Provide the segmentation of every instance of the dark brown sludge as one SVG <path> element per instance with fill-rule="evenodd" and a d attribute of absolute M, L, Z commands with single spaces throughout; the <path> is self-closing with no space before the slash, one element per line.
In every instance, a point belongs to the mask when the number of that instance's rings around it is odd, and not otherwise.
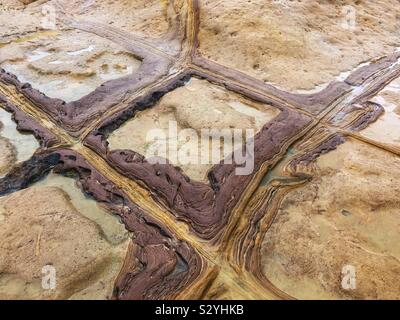
<path fill-rule="evenodd" d="M 399 299 L 399 200 L 400 138 L 400 62 L 399 41 L 390 31 L 399 24 L 400 8 L 395 0 L 384 0 L 357 4 L 358 24 L 352 33 L 337 23 L 341 18 L 343 6 L 351 3 L 248 1 L 171 0 L 97 1 L 95 5 L 79 0 L 45 2 L 54 8 L 57 16 L 55 28 L 40 27 L 42 2 L 7 0 L 0 7 L 0 23 L 7 20 L 7 27 L 0 28 L 0 125 L 0 299 Z M 173 121 L 179 130 L 189 130 L 204 140 L 200 133 L 206 129 L 253 130 L 254 135 L 246 138 L 247 148 L 253 144 L 252 171 L 242 176 L 236 173 L 244 166 L 229 153 L 219 157 L 217 164 L 181 164 L 167 157 L 166 163 L 154 163 L 147 155 L 146 134 L 153 129 L 165 130 Z M 42 266 L 57 269 L 57 287 L 47 291 L 41 287 Z M 342 271 L 349 266 L 357 271 L 357 287 L 350 290 L 342 285 Z M 381 22 L 374 24 L 371 15 Z"/>

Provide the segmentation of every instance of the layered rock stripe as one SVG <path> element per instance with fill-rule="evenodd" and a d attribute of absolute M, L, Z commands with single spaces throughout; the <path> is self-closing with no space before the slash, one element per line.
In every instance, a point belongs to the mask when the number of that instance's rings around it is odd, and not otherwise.
<path fill-rule="evenodd" d="M 1 139 L 2 160 L 10 167 L 0 181 L 2 212 L 0 296 L 4 298 L 62 299 L 71 298 L 157 299 L 374 299 L 399 299 L 400 285 L 397 275 L 400 269 L 398 245 L 399 205 L 396 195 L 399 148 L 396 131 L 380 132 L 386 123 L 395 127 L 398 104 L 397 86 L 400 70 L 398 1 L 359 2 L 355 6 L 358 18 L 355 30 L 341 29 L 342 8 L 351 2 L 187 1 L 130 1 L 93 3 L 82 1 L 46 1 L 56 10 L 57 22 L 55 30 L 40 30 L 41 1 L 20 7 L 10 0 L 0 16 L 9 26 L 1 29 L 0 64 L 11 72 L 0 71 L 0 105 L 12 115 L 20 132 L 29 132 L 39 140 L 40 147 L 28 161 L 16 162 L 12 145 L 5 139 Z M 226 121 L 239 128 L 252 118 L 237 115 L 227 104 L 231 99 L 269 114 L 257 128 L 254 138 L 254 172 L 246 176 L 235 175 L 236 164 L 218 164 L 207 168 L 201 179 L 175 164 L 151 164 L 136 144 L 112 144 L 113 138 L 125 126 L 142 133 L 144 122 L 175 110 L 175 120 L 196 130 Z M 97 222 L 83 216 L 61 188 L 39 184 L 54 175 L 72 177 L 82 192 L 122 223 L 126 240 L 112 245 Z M 41 292 L 39 266 L 50 262 L 59 267 L 60 282 L 56 292 Z M 342 267 L 353 264 L 357 271 L 357 286 L 353 291 L 341 287 Z M 221 118 L 209 115 L 214 108 L 230 113 Z M 49 80 L 58 82 L 60 97 L 53 87 L 44 85 Z M 71 86 L 93 88 L 76 92 L 67 89 Z M 73 247 L 78 251 L 69 260 L 64 257 Z M 74 231 L 85 235 L 78 244 Z M 74 37 L 80 37 L 82 43 L 71 44 Z M 24 226 L 10 237 L 18 225 Z"/>

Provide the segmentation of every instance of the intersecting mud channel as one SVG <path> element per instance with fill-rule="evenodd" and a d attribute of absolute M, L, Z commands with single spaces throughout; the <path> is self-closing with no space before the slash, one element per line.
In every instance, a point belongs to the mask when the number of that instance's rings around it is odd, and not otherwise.
<path fill-rule="evenodd" d="M 357 5 L 362 16 L 360 28 L 352 37 L 343 38 L 343 31 L 334 23 L 341 5 L 334 3 L 239 1 L 169 1 L 47 1 L 57 12 L 57 25 L 52 31 L 37 28 L 42 13 L 40 1 L 15 9 L 15 0 L 7 0 L 4 5 L 14 9 L 0 12 L 0 21 L 8 21 L 8 29 L 0 28 L 0 270 L 0 299 L 41 299 L 400 299 L 400 203 L 398 199 L 400 166 L 400 43 L 393 31 L 398 22 L 392 0 Z M 165 163 L 150 162 L 150 151 L 159 151 L 160 142 L 169 146 L 172 140 L 198 154 L 205 139 L 200 133 L 204 129 L 251 130 L 252 134 L 242 141 L 254 143 L 253 171 L 245 176 L 236 174 L 243 164 L 225 161 L 240 144 L 218 149 L 216 163 L 181 163 L 166 150 Z M 342 270 L 346 265 L 356 269 L 357 287 L 349 289 L 342 286 Z M 43 289 L 42 268 L 49 265 L 56 270 L 56 287 Z M 151 130 L 166 133 L 160 141 L 147 141 Z M 196 138 L 189 141 L 177 137 L 182 130 Z M 314 19 L 292 19 L 293 15 L 305 18 L 310 13 Z M 167 135 L 174 123 L 177 135 Z M 379 23 L 369 17 L 376 12 Z"/>
<path fill-rule="evenodd" d="M 208 140 L 212 138 L 201 134 L 202 130 L 209 129 L 216 129 L 215 136 L 227 127 L 233 134 L 233 129 L 239 129 L 245 134 L 245 130 L 251 130 L 256 134 L 264 124 L 276 117 L 280 111 L 267 105 L 258 104 L 248 101 L 233 93 L 196 78 L 191 78 L 185 86 L 178 88 L 164 96 L 155 107 L 138 112 L 133 119 L 125 123 L 111 134 L 108 140 L 110 150 L 121 149 L 129 149 L 144 155 L 149 154 L 149 150 L 161 149 L 166 146 L 166 156 L 171 153 L 168 147 L 173 140 L 178 140 L 177 147 L 178 151 L 184 144 L 189 151 L 194 151 L 188 160 L 195 164 L 180 164 L 178 159 L 170 163 L 180 167 L 192 180 L 204 182 L 208 182 L 207 172 L 212 168 L 211 160 L 214 152 L 216 164 L 220 162 L 227 157 L 245 141 L 234 141 L 232 146 L 224 148 L 228 143 L 223 140 L 218 150 L 214 150 Z M 162 130 L 164 140 L 147 140 L 147 134 L 156 128 Z M 201 164 L 201 155 L 207 150 L 210 159 L 203 159 L 206 164 Z M 177 135 L 169 135 L 168 132 L 175 123 Z M 186 137 L 178 134 L 186 129 Z M 246 135 L 245 139 L 252 139 L 253 135 Z"/>
<path fill-rule="evenodd" d="M 39 147 L 39 144 L 33 135 L 19 132 L 16 127 L 17 127 L 15 122 L 13 122 L 11 113 L 8 112 L 3 109 L 0 109 L 0 129 L 1 153 L 0 176 L 4 176 L 11 167 L 15 164 L 28 160 Z"/>

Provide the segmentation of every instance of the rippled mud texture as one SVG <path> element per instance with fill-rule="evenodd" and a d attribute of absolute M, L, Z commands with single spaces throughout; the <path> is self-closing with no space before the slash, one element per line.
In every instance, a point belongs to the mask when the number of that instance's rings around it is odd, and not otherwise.
<path fill-rule="evenodd" d="M 351 71 L 360 64 L 373 58 L 392 53 L 400 44 L 399 36 L 400 19 L 397 0 L 379 1 L 360 1 L 356 3 L 352 1 L 271 1 L 256 0 L 246 1 L 206 1 L 201 1 L 201 25 L 199 37 L 200 51 L 204 56 L 229 67 L 238 69 L 265 82 L 272 83 L 289 91 L 310 90 L 333 81 L 344 72 Z M 342 27 L 345 16 L 344 5 L 351 5 L 356 11 L 356 23 L 353 31 Z"/>
<path fill-rule="evenodd" d="M 400 299 L 398 273 L 400 269 L 399 225 L 400 221 L 398 193 L 400 187 L 397 175 L 400 168 L 400 159 L 392 154 L 351 139 L 329 153 L 321 156 L 316 161 L 316 169 L 312 182 L 289 193 L 283 200 L 276 217 L 265 236 L 261 252 L 263 270 L 266 276 L 273 284 L 294 297 L 304 299 Z M 355 290 L 346 290 L 341 287 L 342 268 L 349 264 L 356 268 L 357 285 Z"/>
<path fill-rule="evenodd" d="M 130 108 L 104 121 L 86 140 L 87 145 L 103 157 L 122 174 L 132 179 L 141 181 L 148 186 L 156 199 L 166 204 L 178 218 L 188 222 L 196 233 L 201 237 L 210 240 L 219 236 L 233 208 L 239 200 L 239 196 L 249 185 L 253 176 L 264 163 L 273 161 L 274 157 L 279 154 L 289 141 L 301 133 L 310 122 L 310 118 L 302 114 L 289 110 L 283 110 L 275 118 L 264 124 L 260 130 L 253 138 L 254 152 L 249 150 L 250 157 L 246 163 L 250 166 L 249 172 L 237 174 L 237 170 L 246 166 L 234 160 L 231 164 L 221 163 L 214 165 L 208 173 L 209 184 L 190 180 L 181 169 L 170 164 L 151 163 L 144 156 L 132 150 L 122 149 L 111 150 L 107 140 L 109 135 L 138 111 L 153 107 L 157 102 L 159 98 L 176 89 L 184 86 L 190 77 L 186 76 L 181 79 L 173 80 L 160 88 L 144 99 L 136 101 Z M 254 99 L 263 104 L 269 104 L 262 96 L 255 96 Z M 249 97 L 253 97 L 249 92 L 244 91 Z M 184 115 L 181 111 L 180 116 Z M 245 94 L 242 99 L 246 98 Z"/>
<path fill-rule="evenodd" d="M 398 192 L 397 177 L 399 162 L 398 133 L 398 92 L 400 72 L 399 0 L 363 1 L 279 1 L 135 0 L 129 1 L 3 0 L 0 4 L 0 220 L 0 298 L 57 299 L 288 299 L 300 298 L 335 299 L 399 299 Z M 154 146 L 144 139 L 151 128 L 167 129 L 170 120 L 176 121 L 179 129 L 193 129 L 196 134 L 203 129 L 254 129 L 254 169 L 245 176 L 236 174 L 241 164 L 186 165 L 170 158 L 170 164 L 152 164 L 146 154 Z M 57 283 L 56 290 L 43 290 L 41 269 L 48 263 L 56 267 Z M 347 291 L 341 286 L 343 265 L 355 266 L 357 288 Z M 350 11 L 346 4 L 356 8 L 355 30 L 343 29 L 343 14 Z M 45 25 L 50 12 L 56 13 L 55 25 Z M 228 154 L 217 151 L 219 160 Z"/>
<path fill-rule="evenodd" d="M 33 261 L 33 272 L 20 275 L 24 279 L 37 280 L 37 268 L 45 261 L 54 260 L 55 267 L 59 261 L 66 288 L 61 287 L 49 298 L 111 298 L 126 299 L 151 299 L 170 298 L 178 294 L 184 284 L 192 282 L 200 272 L 203 264 L 200 256 L 186 243 L 177 239 L 169 230 L 147 215 L 127 198 L 125 194 L 93 168 L 78 154 L 69 150 L 61 150 L 54 153 L 37 155 L 37 164 L 44 172 L 53 168 L 54 173 L 71 175 L 77 179 L 78 186 L 107 210 L 101 211 L 94 202 L 83 197 L 77 190 L 73 190 L 72 182 L 53 174 L 33 185 L 37 174 L 26 166 L 3 179 L 0 192 L 7 195 L 3 198 L 6 204 L 13 199 L 9 210 L 19 209 L 20 214 L 10 215 L 5 208 L 3 220 L 11 229 L 5 229 L 3 239 L 7 254 L 11 254 L 20 243 L 27 243 L 26 251 L 20 252 L 21 256 L 4 257 L 4 273 L 15 274 L 17 269 L 22 267 L 24 260 Z M 29 228 L 25 229 L 14 235 L 8 231 L 21 223 L 19 219 L 26 221 L 26 214 L 20 212 L 30 204 L 27 200 L 18 196 L 27 194 L 29 200 L 38 198 L 38 209 L 29 207 L 33 221 L 28 221 Z M 39 251 L 31 251 L 32 246 L 38 250 L 38 240 L 24 240 L 34 236 L 29 232 L 34 224 L 40 232 L 39 241 L 45 239 L 47 228 L 49 222 L 50 241 L 55 241 L 43 245 L 44 261 L 31 257 Z M 60 209 L 42 198 L 52 193 L 63 188 L 68 189 L 68 195 L 61 199 Z M 18 279 L 5 278 L 5 291 L 10 287 L 24 295 L 25 287 Z M 24 180 L 29 184 L 19 186 L 29 189 L 11 193 L 15 190 L 8 188 L 9 182 Z M 32 298 L 45 298 L 46 294 L 36 286 Z M 134 234 L 131 241 L 126 241 L 127 235 L 125 229 Z M 122 266 L 120 256 L 114 257 L 116 251 L 126 257 Z M 13 224 L 6 219 L 8 215 L 18 220 Z M 69 216 L 81 210 L 79 217 Z M 82 240 L 80 233 L 84 233 L 87 240 Z M 119 225 L 118 216 L 124 226 Z M 66 253 L 59 256 L 59 250 Z M 77 252 L 77 248 L 82 248 L 82 252 Z M 70 256 L 68 249 L 74 251 Z M 66 228 L 65 234 L 60 228 Z M 111 290 L 108 281 L 113 284 Z M 10 258 L 15 264 L 8 262 Z M 111 213 L 114 217 L 107 217 Z M 14 260 L 20 257 L 21 261 Z"/>
<path fill-rule="evenodd" d="M 44 112 L 61 127 L 75 137 L 79 136 L 86 128 L 88 124 L 113 108 L 123 107 L 128 100 L 132 100 L 131 94 L 144 88 L 168 73 L 172 65 L 171 57 L 150 45 L 144 40 L 128 33 L 122 33 L 106 24 L 99 24 L 81 17 L 72 16 L 68 10 L 63 7 L 69 3 L 61 1 L 49 1 L 45 4 L 55 9 L 57 28 L 48 30 L 39 23 L 37 27 L 38 31 L 32 31 L 25 37 L 20 34 L 6 36 L 1 47 L 1 66 L 14 74 L 9 75 L 2 71 L 0 77 L 3 85 L 16 87 L 15 90 Z M 167 17 L 173 16 L 178 25 L 186 18 L 173 13 L 179 6 L 172 11 L 168 4 Z M 185 24 L 172 32 L 169 41 L 179 38 L 178 34 L 185 31 Z M 29 6 L 15 10 L 24 12 L 34 9 Z M 163 46 L 161 42 L 154 41 L 159 46 L 168 51 L 169 45 Z M 171 54 L 178 54 L 180 48 L 172 50 Z M 39 15 L 42 7 L 38 3 Z"/>
<path fill-rule="evenodd" d="M 278 115 L 280 111 L 267 105 L 255 103 L 231 92 L 210 84 L 205 80 L 191 78 L 188 84 L 167 94 L 152 108 L 137 113 L 134 118 L 126 123 L 110 135 L 108 141 L 110 150 L 121 149 L 129 149 L 147 157 L 154 156 L 166 157 L 173 165 L 178 166 L 193 180 L 208 183 L 207 173 L 213 165 L 228 157 L 232 152 L 240 147 L 243 138 L 241 133 L 240 139 L 236 139 L 234 146 L 228 145 L 228 141 L 218 139 L 219 147 L 213 147 L 210 141 L 211 136 L 218 138 L 223 129 L 227 129 L 233 138 L 234 129 L 251 130 L 244 138 L 250 139 L 268 122 Z M 173 151 L 168 147 L 178 140 L 177 150 L 183 150 L 184 145 L 187 151 L 186 155 L 179 155 L 179 159 L 169 158 Z M 207 130 L 215 129 L 219 131 L 213 134 L 205 135 Z M 185 161 L 189 160 L 190 164 L 178 165 Z M 173 130 L 176 125 L 176 134 L 168 130 Z M 150 132 L 154 132 L 155 137 L 149 136 Z M 229 146 L 224 148 L 224 143 Z M 205 156 L 206 152 L 209 156 Z"/>

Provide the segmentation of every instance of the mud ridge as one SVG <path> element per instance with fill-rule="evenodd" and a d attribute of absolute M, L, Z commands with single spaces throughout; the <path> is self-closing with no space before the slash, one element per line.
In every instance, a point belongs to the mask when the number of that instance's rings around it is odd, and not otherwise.
<path fill-rule="evenodd" d="M 85 193 L 107 208 L 109 212 L 120 217 L 129 232 L 133 233 L 131 250 L 128 254 L 128 259 L 125 263 L 115 284 L 114 299 L 170 299 L 179 293 L 181 289 L 196 279 L 202 270 L 203 260 L 190 245 L 178 239 L 164 226 L 150 217 L 136 205 L 129 200 L 127 196 L 114 185 L 103 177 L 99 172 L 88 164 L 86 160 L 73 150 L 61 149 L 56 151 L 40 154 L 16 168 L 4 178 L 0 180 L 0 194 L 3 195 L 26 188 L 45 176 L 51 170 L 59 174 L 76 175 L 77 183 Z M 140 269 L 132 269 L 132 259 L 136 259 L 140 265 Z"/>
<path fill-rule="evenodd" d="M 165 94 L 177 87 L 182 86 L 191 74 L 186 74 L 181 78 L 173 81 L 167 85 L 151 93 L 145 99 L 140 99 L 131 105 L 129 110 L 120 113 L 108 119 L 95 130 L 86 138 L 85 143 L 104 158 L 121 173 L 133 179 L 143 182 L 151 191 L 156 200 L 160 200 L 170 208 L 176 217 L 189 223 L 193 229 L 200 237 L 210 240 L 216 236 L 229 219 L 229 212 L 235 205 L 252 178 L 252 175 L 246 176 L 237 176 L 233 173 L 238 165 L 234 164 L 230 165 L 219 164 L 213 167 L 208 174 L 210 185 L 192 181 L 177 168 L 171 165 L 149 164 L 143 156 L 133 151 L 127 150 L 109 150 L 106 140 L 111 130 L 117 127 L 138 111 L 152 106 Z M 255 173 L 262 164 L 271 160 L 278 154 L 285 143 L 301 132 L 310 121 L 307 116 L 288 110 L 283 110 L 279 116 L 264 126 L 260 132 L 254 137 L 255 149 Z M 254 100 L 252 93 L 243 91 L 241 93 Z M 265 103 L 270 102 L 258 96 L 257 101 Z"/>

